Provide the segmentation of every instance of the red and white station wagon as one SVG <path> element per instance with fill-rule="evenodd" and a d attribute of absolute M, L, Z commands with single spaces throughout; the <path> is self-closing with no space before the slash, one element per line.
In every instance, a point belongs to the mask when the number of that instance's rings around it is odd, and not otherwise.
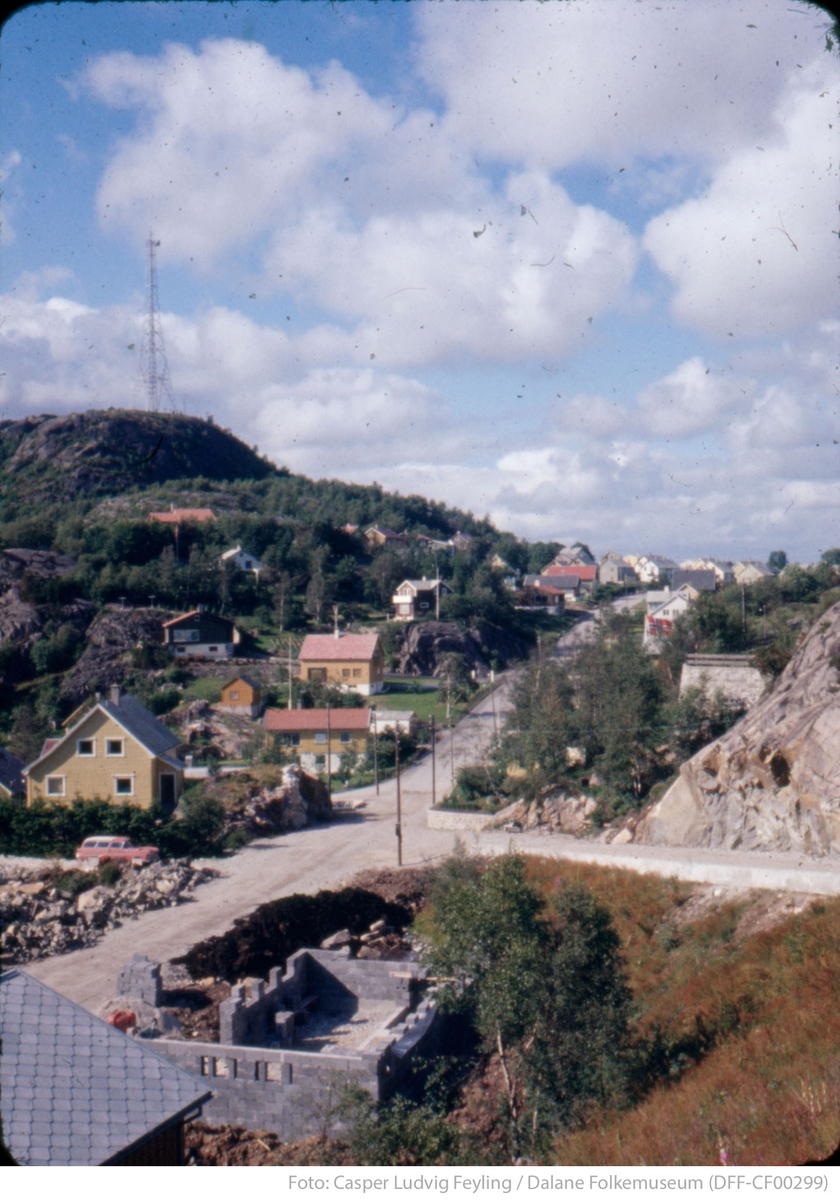
<path fill-rule="evenodd" d="M 136 847 L 129 837 L 103 835 L 86 839 L 76 852 L 75 859 L 102 864 L 110 860 L 129 861 L 134 865 L 139 866 L 158 861 L 160 857 L 158 849 L 152 846 Z"/>

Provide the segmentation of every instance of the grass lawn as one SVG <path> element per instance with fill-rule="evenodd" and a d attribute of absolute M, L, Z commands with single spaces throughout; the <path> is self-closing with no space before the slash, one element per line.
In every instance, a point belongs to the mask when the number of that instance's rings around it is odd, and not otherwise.
<path fill-rule="evenodd" d="M 413 711 L 419 720 L 427 721 L 434 715 L 437 727 L 442 728 L 446 722 L 446 690 L 440 684 L 439 679 L 407 678 L 403 676 L 386 676 L 385 681 L 387 691 L 367 700 L 368 707 L 375 702 L 378 709 L 409 710 Z M 453 703 L 451 708 L 452 720 L 456 721 L 468 711 L 472 704 L 458 705 Z"/>
<path fill-rule="evenodd" d="M 198 677 L 185 686 L 183 693 L 183 698 L 188 700 L 201 699 L 213 704 L 219 701 L 222 687 L 228 677 Z"/>

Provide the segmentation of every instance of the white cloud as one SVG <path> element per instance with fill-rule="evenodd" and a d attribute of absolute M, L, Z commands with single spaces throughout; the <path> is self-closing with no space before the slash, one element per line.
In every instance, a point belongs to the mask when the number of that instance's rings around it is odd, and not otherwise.
<path fill-rule="evenodd" d="M 786 76 L 808 47 L 817 46 L 828 23 L 825 15 L 803 5 L 781 5 L 774 0 L 695 0 L 691 3 L 623 4 L 604 2 L 511 5 L 442 4 L 418 6 L 419 64 L 425 79 L 445 97 L 447 132 L 472 152 L 490 159 L 552 170 L 583 162 L 630 167 L 634 160 L 675 154 L 716 162 L 766 130 L 768 116 Z"/>
<path fill-rule="evenodd" d="M 656 437 L 677 438 L 722 429 L 726 421 L 737 409 L 746 407 L 753 389 L 752 381 L 725 377 L 710 368 L 701 357 L 694 357 L 682 363 L 667 376 L 644 389 L 639 397 L 639 414 L 643 427 Z"/>
<path fill-rule="evenodd" d="M 721 339 L 731 333 L 737 338 L 777 336 L 833 312 L 836 305 L 838 159 L 837 142 L 840 72 L 835 61 L 826 56 L 813 64 L 779 100 L 761 145 L 740 149 L 720 166 L 705 195 L 659 214 L 649 224 L 643 242 L 658 266 L 674 283 L 673 313 L 679 321 Z"/>

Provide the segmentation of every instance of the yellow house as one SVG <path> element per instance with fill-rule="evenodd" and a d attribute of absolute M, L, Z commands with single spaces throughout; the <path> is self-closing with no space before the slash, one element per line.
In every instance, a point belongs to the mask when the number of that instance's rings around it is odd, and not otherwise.
<path fill-rule="evenodd" d="M 353 709 L 336 708 L 328 711 L 324 709 L 268 709 L 262 724 L 266 732 L 274 735 L 278 744 L 294 751 L 305 770 L 320 770 L 326 767 L 328 753 L 332 772 L 339 769 L 342 755 L 352 751 L 358 758 L 366 752 L 371 724 L 371 710 L 367 708 Z"/>
<path fill-rule="evenodd" d="M 173 752 L 181 740 L 156 719 L 149 710 L 133 697 L 120 695 L 120 688 L 113 687 L 108 700 L 99 700 L 74 723 L 61 738 L 47 739 L 40 757 L 25 770 L 27 806 L 39 799 L 70 803 L 77 797 L 88 799 L 100 798 L 115 804 L 129 803 L 147 809 L 158 803 L 168 810 L 175 808 L 183 788 L 183 763 Z"/>
<path fill-rule="evenodd" d="M 358 692 L 362 695 L 371 695 L 384 690 L 384 654 L 377 634 L 363 634 L 341 633 L 334 634 L 306 635 L 299 656 L 301 679 L 305 682 L 319 682 Z"/>
<path fill-rule="evenodd" d="M 222 686 L 220 698 L 217 708 L 222 711 L 253 717 L 258 716 L 261 706 L 261 686 L 247 675 L 239 675 L 229 680 Z"/>

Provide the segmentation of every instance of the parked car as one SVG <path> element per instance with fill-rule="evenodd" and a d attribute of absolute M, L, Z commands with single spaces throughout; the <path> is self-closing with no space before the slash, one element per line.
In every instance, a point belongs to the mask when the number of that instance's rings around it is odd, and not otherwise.
<path fill-rule="evenodd" d="M 152 846 L 135 846 L 130 838 L 118 836 L 103 836 L 86 838 L 75 854 L 77 860 L 101 864 L 110 861 L 129 861 L 136 866 L 142 866 L 159 860 L 160 856 L 158 849 Z"/>

